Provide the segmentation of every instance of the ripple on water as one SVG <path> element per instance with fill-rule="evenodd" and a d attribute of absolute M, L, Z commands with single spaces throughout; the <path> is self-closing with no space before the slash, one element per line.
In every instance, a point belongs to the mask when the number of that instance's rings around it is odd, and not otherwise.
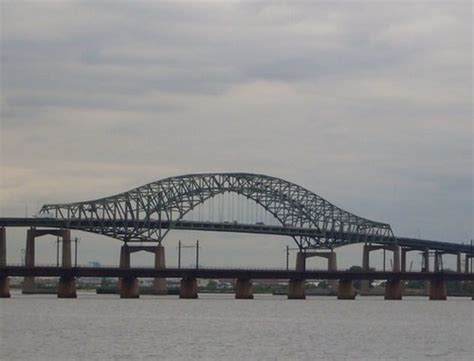
<path fill-rule="evenodd" d="M 458 360 L 470 360 L 474 351 L 474 303 L 469 299 L 452 299 L 445 302 L 431 302 L 423 298 L 407 298 L 402 301 L 385 301 L 380 298 L 359 298 L 354 301 L 341 301 L 324 297 L 310 297 L 306 300 L 288 300 L 279 296 L 256 295 L 255 300 L 234 300 L 232 295 L 201 295 L 199 300 L 180 300 L 173 296 L 158 297 L 144 296 L 137 300 L 121 300 L 113 295 L 80 294 L 78 299 L 66 300 L 47 295 L 24 296 L 13 292 L 12 299 L 0 299 L 0 360 L 237 360 Z"/>

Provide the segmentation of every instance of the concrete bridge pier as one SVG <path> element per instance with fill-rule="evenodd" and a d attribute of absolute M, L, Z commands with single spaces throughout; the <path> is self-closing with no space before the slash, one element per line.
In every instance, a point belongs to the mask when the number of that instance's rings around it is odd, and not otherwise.
<path fill-rule="evenodd" d="M 387 280 L 385 288 L 385 294 L 384 299 L 387 300 L 401 300 L 402 298 L 402 282 L 399 280 Z"/>
<path fill-rule="evenodd" d="M 5 227 L 0 227 L 0 268 L 2 267 L 6 267 L 7 264 L 6 259 L 6 231 Z M 8 277 L 0 277 L 0 298 L 9 298 L 10 296 L 9 281 Z"/>
<path fill-rule="evenodd" d="M 401 247 L 401 253 L 400 272 L 403 272 L 401 273 L 407 272 L 407 268 L 406 264 L 407 260 L 407 253 L 413 251 L 419 251 L 419 249 L 408 247 Z M 401 282 L 402 296 L 405 289 L 407 281 L 403 280 Z"/>
<path fill-rule="evenodd" d="M 27 232 L 26 244 L 25 257 L 25 265 L 28 269 L 34 267 L 35 263 L 35 236 L 34 234 L 35 230 L 31 228 Z M 22 294 L 30 294 L 34 292 L 34 277 L 28 276 L 24 278 L 22 289 Z"/>
<path fill-rule="evenodd" d="M 401 248 L 401 256 L 400 271 L 402 272 L 406 272 L 406 266 L 407 252 L 410 251 L 409 249 L 405 248 Z"/>
<path fill-rule="evenodd" d="M 306 270 L 306 259 L 313 257 L 320 257 L 328 259 L 328 271 L 337 271 L 337 256 L 335 251 L 331 249 L 330 251 L 306 251 L 297 253 L 296 266 L 296 271 L 302 272 Z M 334 279 L 328 281 L 329 286 L 334 290 L 336 290 L 338 281 Z"/>
<path fill-rule="evenodd" d="M 296 258 L 296 265 L 295 270 L 299 272 L 304 272 L 306 269 L 306 255 L 304 251 L 301 251 L 297 253 Z"/>
<path fill-rule="evenodd" d="M 64 276 L 59 279 L 58 288 L 58 298 L 77 298 L 75 278 L 70 276 Z M 62 265 L 63 269 L 69 269 L 72 267 L 71 248 L 71 238 L 69 230 L 64 230 L 62 236 Z"/>
<path fill-rule="evenodd" d="M 305 280 L 299 279 L 291 279 L 289 280 L 288 289 L 288 299 L 304 299 L 306 298 L 305 291 Z"/>
<path fill-rule="evenodd" d="M 410 250 L 409 248 L 401 247 L 401 257 L 400 270 L 401 272 L 405 272 L 407 271 L 406 266 L 407 254 Z M 401 281 L 401 291 L 403 295 L 403 293 L 406 285 L 406 281 Z"/>
<path fill-rule="evenodd" d="M 119 267 L 127 269 L 130 268 L 130 252 L 129 247 L 126 243 L 121 247 L 120 256 Z"/>
<path fill-rule="evenodd" d="M 198 298 L 198 294 L 197 279 L 193 277 L 189 278 L 183 278 L 180 283 L 180 289 L 179 298 L 184 299 L 196 299 Z"/>
<path fill-rule="evenodd" d="M 430 272 L 430 253 L 429 248 L 422 253 L 422 266 L 421 271 L 424 272 Z M 429 295 L 430 283 L 430 281 L 425 281 L 425 291 L 427 295 Z"/>
<path fill-rule="evenodd" d="M 471 258 L 474 258 L 474 254 L 465 253 L 465 273 L 470 273 L 470 264 Z"/>
<path fill-rule="evenodd" d="M 353 280 L 342 279 L 338 281 L 337 299 L 344 300 L 354 300 L 356 296 L 356 294 L 353 285 Z"/>
<path fill-rule="evenodd" d="M 395 272 L 400 272 L 401 268 L 400 261 L 400 246 L 396 245 L 391 245 L 389 246 L 388 246 L 384 249 L 391 250 L 393 253 L 393 264 L 392 271 Z"/>
<path fill-rule="evenodd" d="M 456 256 L 456 261 L 457 259 L 456 265 L 456 269 L 457 273 L 462 273 L 462 257 L 461 253 L 457 253 Z"/>
<path fill-rule="evenodd" d="M 435 251 L 434 258 L 434 272 L 440 272 L 442 268 L 442 256 L 443 254 L 437 251 Z"/>
<path fill-rule="evenodd" d="M 235 289 L 235 299 L 252 299 L 254 298 L 253 291 L 253 285 L 250 279 L 238 279 L 236 280 Z"/>
<path fill-rule="evenodd" d="M 120 296 L 120 298 L 139 298 L 139 283 L 137 278 L 135 277 L 125 277 L 121 279 Z"/>
<path fill-rule="evenodd" d="M 337 271 L 337 256 L 336 254 L 332 249 L 330 253 L 329 251 L 328 260 L 328 270 L 331 271 Z M 338 284 L 338 280 L 334 279 L 330 280 L 328 282 L 330 286 L 333 290 L 337 290 Z"/>
<path fill-rule="evenodd" d="M 424 272 L 430 272 L 430 263 L 429 254 L 429 250 L 425 250 L 422 254 L 422 267 L 421 271 Z"/>
<path fill-rule="evenodd" d="M 446 281 L 442 279 L 433 279 L 430 281 L 429 294 L 429 299 L 432 300 L 446 300 L 447 298 L 447 292 Z"/>
<path fill-rule="evenodd" d="M 385 245 L 371 245 L 365 244 L 363 248 L 363 258 L 362 267 L 365 272 L 368 272 L 370 269 L 370 252 L 373 251 L 382 249 L 384 250 L 388 250 L 393 252 L 393 269 L 392 267 L 393 272 L 400 272 L 401 267 L 400 266 L 400 248 L 397 244 Z M 361 294 L 369 294 L 369 280 L 361 280 Z"/>
<path fill-rule="evenodd" d="M 71 239 L 70 232 L 69 230 L 65 230 L 63 231 L 62 240 L 62 267 L 65 268 L 70 268 L 72 267 L 71 248 Z"/>
<path fill-rule="evenodd" d="M 119 268 L 127 269 L 130 268 L 130 253 L 129 246 L 125 242 L 121 247 L 120 251 Z M 117 288 L 120 291 L 122 287 L 122 282 L 123 278 L 118 278 Z"/>
<path fill-rule="evenodd" d="M 159 269 L 166 268 L 165 259 L 165 247 L 160 244 L 156 247 L 155 254 L 155 269 Z M 164 295 L 168 293 L 167 288 L 167 283 L 166 278 L 154 278 L 153 283 L 153 285 L 154 293 L 160 295 Z"/>
<path fill-rule="evenodd" d="M 10 298 L 11 296 L 10 294 L 9 279 L 8 277 L 0 277 L 0 298 Z"/>
<path fill-rule="evenodd" d="M 370 246 L 366 244 L 364 244 L 363 248 L 363 252 L 362 267 L 363 271 L 369 271 L 370 267 L 370 259 L 369 261 L 370 253 Z M 369 292 L 369 280 L 361 280 L 361 294 L 368 294 Z"/>
<path fill-rule="evenodd" d="M 64 277 L 60 277 L 58 285 L 57 296 L 59 298 L 77 298 L 77 296 L 75 278 L 70 276 L 62 276 Z"/>
<path fill-rule="evenodd" d="M 36 238 L 46 235 L 50 235 L 57 236 L 62 238 L 62 267 L 67 269 L 72 267 L 71 256 L 71 241 L 70 230 L 64 229 L 37 229 L 32 227 L 27 231 L 25 261 L 25 265 L 27 268 L 31 268 L 35 267 L 35 242 Z M 22 290 L 22 294 L 30 294 L 35 293 L 34 277 L 28 276 L 24 278 Z M 67 283 L 68 283 L 67 289 L 75 289 L 75 285 L 71 286 L 71 282 L 75 282 L 74 279 L 68 279 Z M 59 280 L 59 285 L 61 285 L 61 280 Z M 58 295 L 59 297 L 59 290 Z"/>

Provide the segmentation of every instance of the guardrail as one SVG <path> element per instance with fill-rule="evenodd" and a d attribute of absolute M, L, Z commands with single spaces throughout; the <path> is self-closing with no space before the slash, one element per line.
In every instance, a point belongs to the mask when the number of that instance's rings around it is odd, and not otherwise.
<path fill-rule="evenodd" d="M 273 269 L 267 270 L 231 268 L 227 269 L 219 268 L 164 268 L 160 269 L 150 268 L 124 268 L 114 267 L 110 268 L 84 267 L 61 268 L 56 266 L 50 267 L 24 267 L 9 266 L 0 268 L 0 277 L 16 276 L 47 277 L 127 277 L 150 278 L 156 277 L 161 278 L 199 278 L 210 279 L 229 278 L 262 279 L 340 279 L 355 280 L 359 279 L 378 280 L 424 280 L 441 279 L 455 281 L 474 281 L 474 273 L 438 272 L 403 272 L 357 271 L 344 270 L 334 271 L 308 270 L 301 272 L 293 270 L 283 270 Z"/>

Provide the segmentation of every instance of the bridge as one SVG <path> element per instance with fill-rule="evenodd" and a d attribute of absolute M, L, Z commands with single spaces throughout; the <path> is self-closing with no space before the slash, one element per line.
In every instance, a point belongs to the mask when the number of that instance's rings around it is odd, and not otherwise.
<path fill-rule="evenodd" d="M 295 273 L 286 273 L 289 283 L 289 298 L 304 298 L 304 280 L 313 277 L 306 271 L 306 259 L 310 257 L 325 257 L 328 261 L 327 279 L 337 280 L 330 285 L 340 290 L 341 296 L 352 294 L 351 282 L 354 277 L 364 279 L 362 291 L 368 293 L 368 278 L 361 273 L 350 276 L 337 273 L 336 248 L 357 243 L 364 243 L 362 267 L 365 275 L 370 272 L 369 255 L 371 251 L 382 249 L 393 252 L 393 274 L 384 274 L 390 281 L 387 299 L 401 298 L 401 282 L 406 274 L 406 253 L 412 251 L 422 251 L 423 267 L 418 279 L 429 279 L 432 284 L 433 298 L 440 293 L 445 299 L 445 278 L 425 276 L 430 270 L 430 257 L 434 257 L 434 274 L 440 274 L 443 254 L 453 254 L 457 256 L 457 278 L 469 279 L 468 261 L 474 257 L 471 247 L 467 245 L 410 238 L 396 237 L 389 224 L 361 217 L 337 207 L 316 194 L 300 186 L 282 179 L 259 174 L 243 173 L 204 173 L 166 178 L 116 195 L 94 200 L 62 204 L 47 204 L 42 207 L 38 218 L 0 218 L 0 282 L 0 293 L 8 295 L 8 276 L 21 271 L 6 265 L 6 227 L 31 227 L 27 233 L 25 265 L 27 272 L 23 286 L 26 293 L 34 288 L 34 278 L 40 270 L 34 267 L 34 250 L 35 238 L 48 234 L 62 237 L 62 274 L 59 285 L 58 295 L 75 297 L 75 278 L 82 273 L 72 273 L 70 230 L 79 230 L 112 237 L 123 242 L 118 269 L 131 270 L 119 281 L 124 297 L 137 294 L 136 274 L 130 267 L 130 256 L 132 252 L 145 251 L 155 253 L 154 282 L 156 293 L 166 293 L 164 239 L 171 230 L 209 231 L 266 234 L 292 237 L 298 249 Z M 182 280 L 183 295 L 196 295 L 196 278 L 188 275 Z M 248 296 L 250 288 L 250 278 L 238 278 L 242 293 Z M 465 255 L 465 269 L 463 273 L 461 256 Z"/>
<path fill-rule="evenodd" d="M 169 221 L 165 220 L 160 223 L 161 228 L 166 230 L 171 229 L 180 230 L 243 233 L 260 234 L 295 237 L 318 237 L 318 230 L 314 228 L 290 227 L 278 225 L 251 224 L 228 222 L 192 221 L 187 220 L 173 221 Z M 60 219 L 38 218 L 4 217 L 0 219 L 0 227 L 46 227 L 66 229 L 85 230 L 84 221 L 80 219 Z M 471 253 L 471 246 L 467 244 L 461 244 L 444 241 L 439 241 L 402 237 L 395 237 L 395 241 L 399 246 L 408 247 L 422 251 L 428 249 L 449 254 L 466 253 Z M 113 227 L 113 221 L 105 220 L 88 220 L 87 225 L 94 229 L 104 226 L 109 227 Z M 392 237 L 379 237 L 367 235 L 365 241 L 369 243 L 375 242 L 382 244 L 389 244 L 393 243 Z M 360 234 L 355 233 L 342 235 L 335 232 L 337 237 L 341 238 L 345 237 L 350 240 L 357 240 L 361 238 Z M 145 221 L 140 220 L 136 223 L 141 227 L 145 226 Z"/>

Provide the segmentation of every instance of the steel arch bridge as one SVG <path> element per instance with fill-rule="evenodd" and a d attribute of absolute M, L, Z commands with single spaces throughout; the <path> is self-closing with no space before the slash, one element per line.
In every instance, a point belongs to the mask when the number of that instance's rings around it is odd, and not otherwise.
<path fill-rule="evenodd" d="M 300 248 L 334 248 L 349 244 L 363 242 L 396 242 L 390 225 L 360 217 L 337 207 L 316 194 L 298 185 L 282 179 L 265 175 L 246 173 L 204 173 L 171 177 L 150 183 L 117 195 L 94 200 L 64 204 L 47 204 L 41 208 L 40 213 L 48 213 L 54 215 L 56 219 L 68 220 L 72 228 L 112 237 L 128 242 L 136 241 L 141 242 L 148 241 L 161 242 L 168 232 L 190 212 L 198 206 L 218 195 L 226 193 L 235 193 L 257 203 L 276 219 L 285 228 L 297 230 L 306 230 L 306 232 L 289 232 Z"/>

